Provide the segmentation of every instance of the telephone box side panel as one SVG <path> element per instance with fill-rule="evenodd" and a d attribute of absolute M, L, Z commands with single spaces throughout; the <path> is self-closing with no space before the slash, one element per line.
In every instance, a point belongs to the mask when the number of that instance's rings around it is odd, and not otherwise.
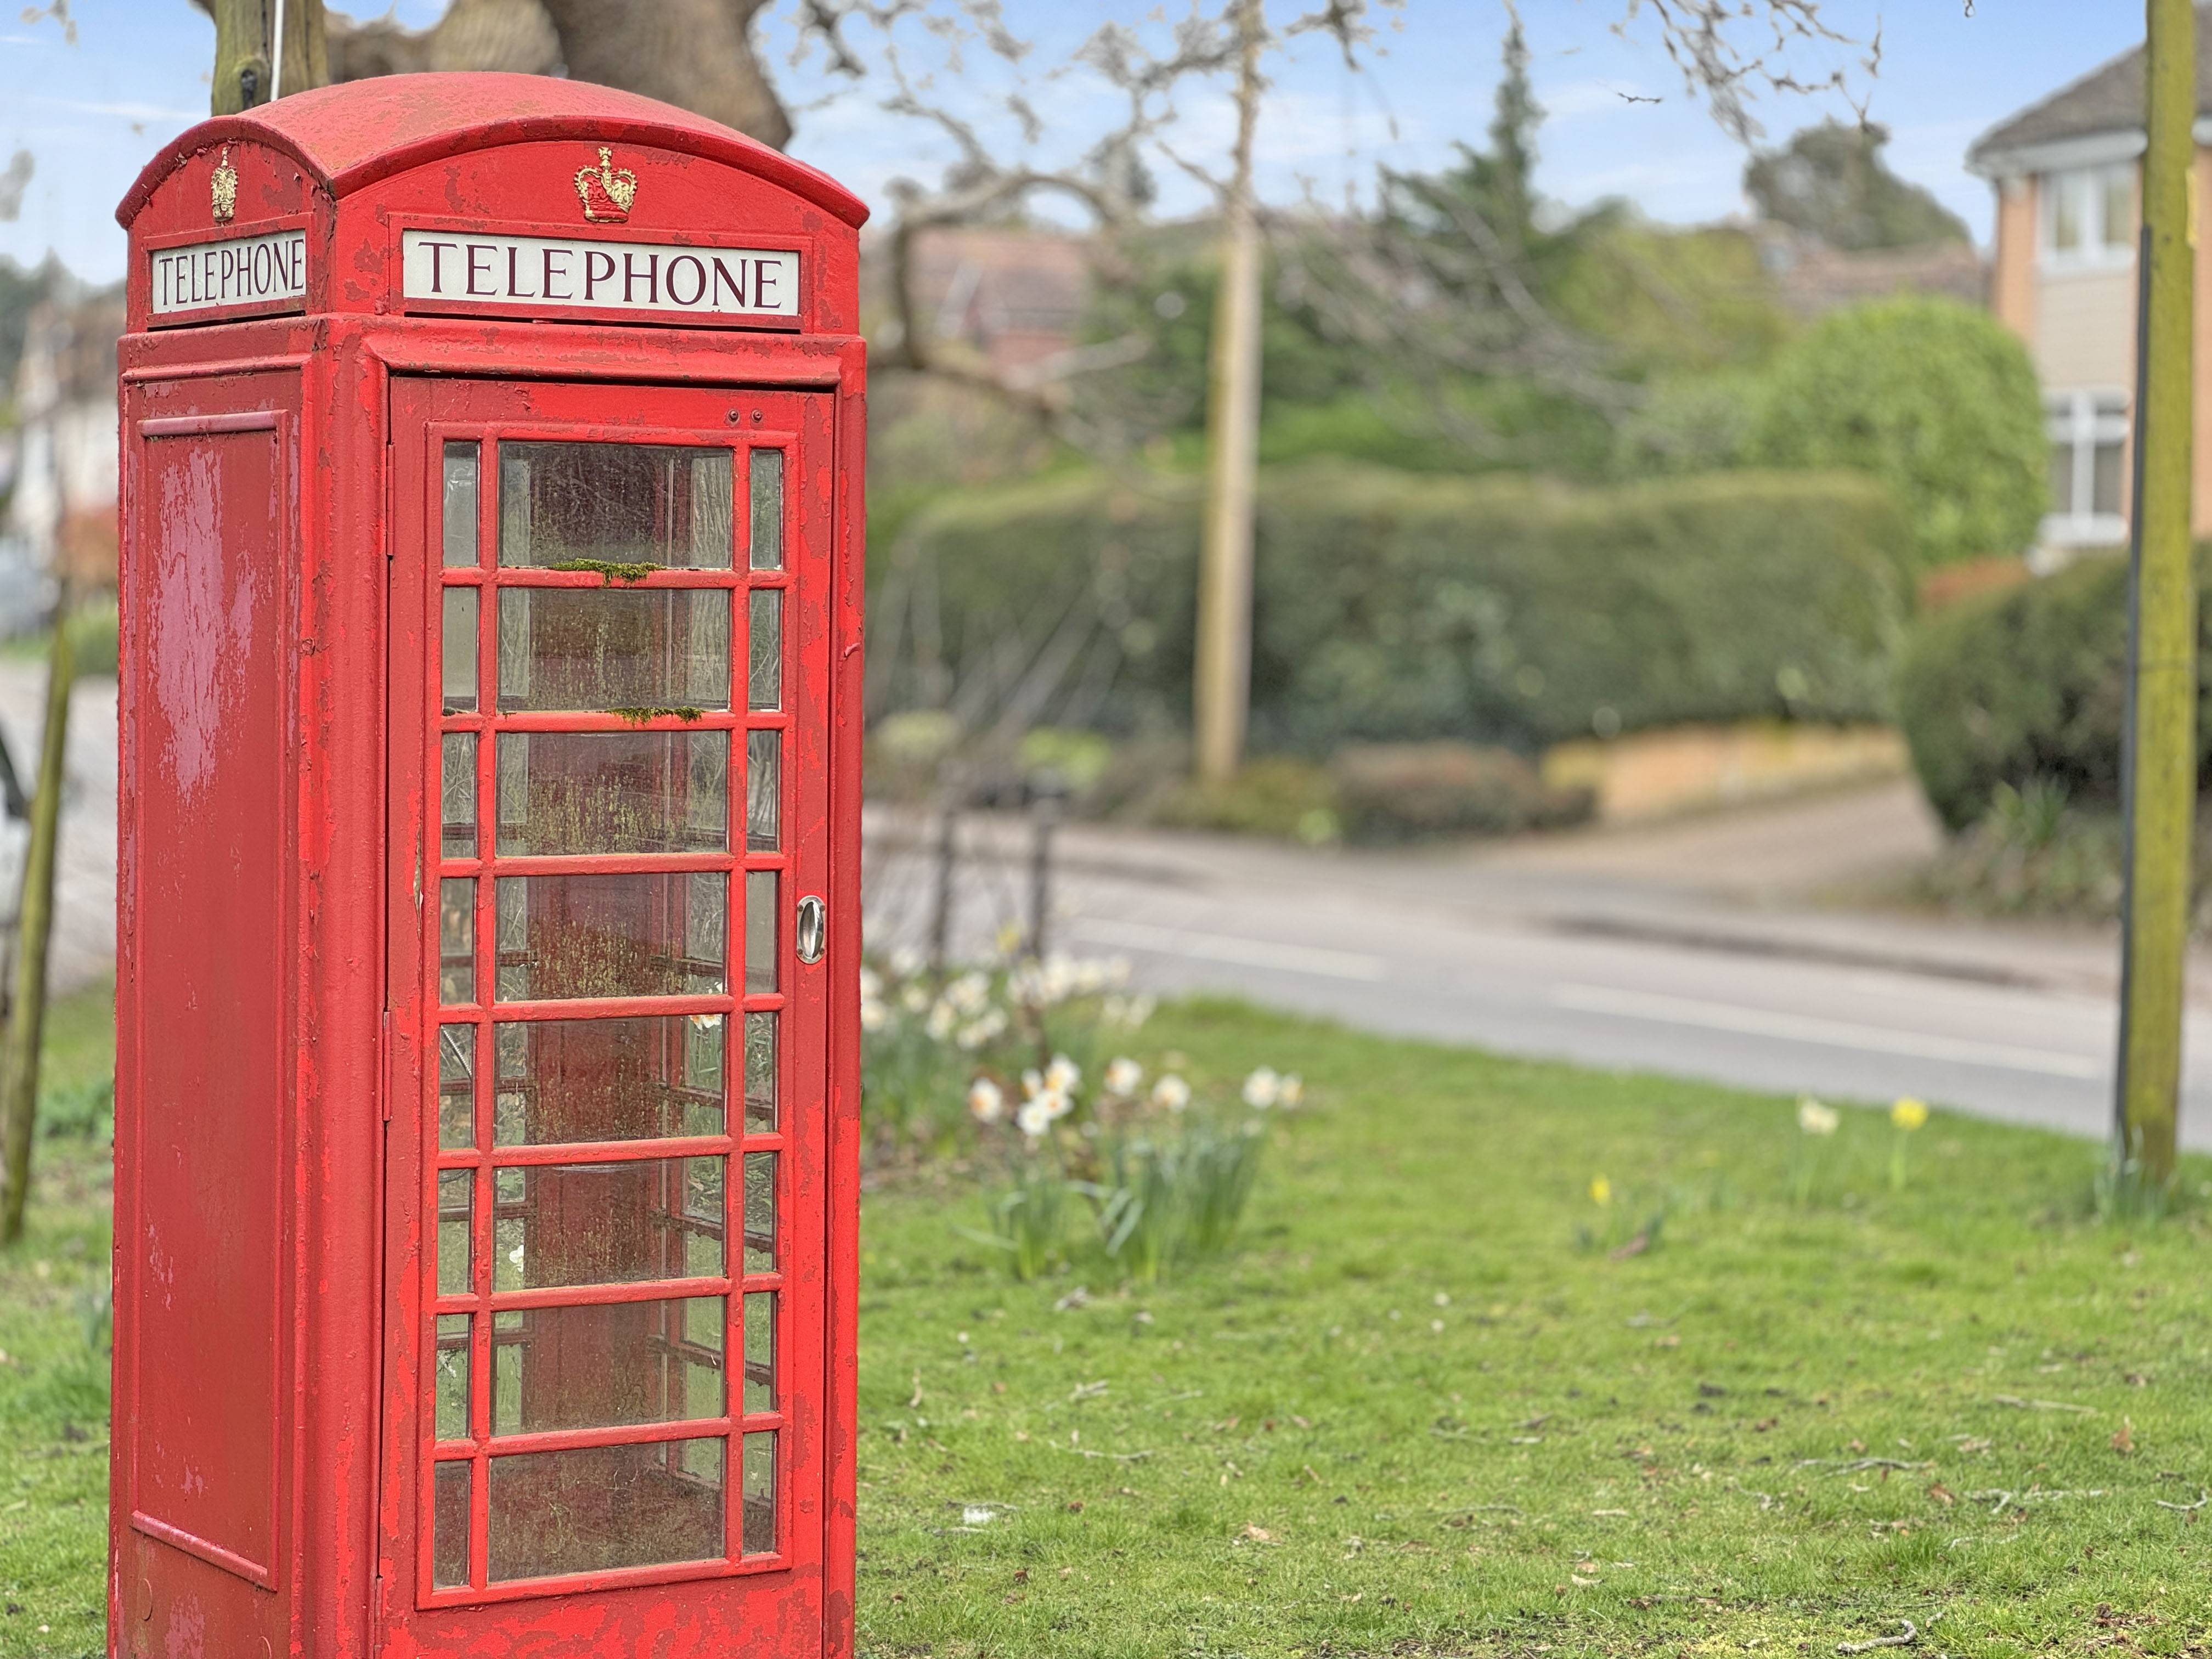
<path fill-rule="evenodd" d="M 125 1607 L 118 1646 L 150 1653 L 187 1644 L 239 1653 L 289 1636 L 284 1585 L 295 1546 L 297 1174 L 292 1090 L 289 780 L 293 747 L 286 680 L 300 467 L 301 387 L 296 373 L 277 372 L 128 386 L 124 408 L 127 488 L 121 578 L 124 662 L 119 852 L 118 1142 L 115 1553 Z"/>
<path fill-rule="evenodd" d="M 329 308 L 330 240 L 336 218 L 333 202 L 295 157 L 269 144 L 238 141 L 210 146 L 180 157 L 131 223 L 131 252 L 126 283 L 127 326 L 135 331 L 321 311 Z"/>

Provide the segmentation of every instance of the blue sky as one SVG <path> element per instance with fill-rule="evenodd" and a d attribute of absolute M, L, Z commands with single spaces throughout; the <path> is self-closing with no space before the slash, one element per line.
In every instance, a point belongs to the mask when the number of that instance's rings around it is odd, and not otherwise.
<path fill-rule="evenodd" d="M 105 281 L 121 274 L 125 249 L 112 210 L 147 157 L 204 111 L 213 26 L 185 0 L 74 0 L 80 40 L 70 47 L 52 21 L 22 23 L 13 3 L 0 23 L 0 158 L 28 147 L 38 164 L 18 222 L 0 224 L 0 253 L 33 262 L 52 248 L 79 274 Z M 1804 49 L 1792 61 L 1802 80 L 1850 66 L 1873 118 L 1891 128 L 1893 166 L 1932 190 L 1986 240 L 1990 216 L 1988 187 L 1965 172 L 1963 153 L 1976 133 L 2140 40 L 2143 11 L 2130 0 L 1827 0 L 1824 15 L 1841 33 L 1883 43 L 1878 76 L 1856 72 L 1856 51 Z M 1406 170 L 1443 164 L 1455 139 L 1480 143 L 1496 81 L 1504 0 L 1409 0 L 1384 22 L 1361 69 L 1348 71 L 1333 46 L 1308 36 L 1279 61 L 1258 143 L 1262 194 L 1284 203 L 1310 193 L 1332 204 L 1359 191 L 1379 162 Z M 1742 154 L 1690 97 L 1660 47 L 1649 9 L 1618 30 L 1629 0 L 1521 0 L 1536 89 L 1548 115 L 1540 135 L 1540 187 L 1572 206 L 1619 195 L 1662 222 L 1698 222 L 1740 210 Z M 841 177 L 874 202 L 899 173 L 933 179 L 949 155 L 944 140 L 876 106 L 880 88 L 851 89 L 825 76 L 817 59 L 790 61 L 788 25 L 780 15 L 767 31 L 769 67 L 799 124 L 793 153 Z M 1148 15 L 1152 0 L 1005 0 L 1010 23 L 1037 43 L 1030 62 L 1048 65 L 1102 21 Z M 1042 81 L 1035 100 L 1050 121 L 1040 159 L 1079 154 L 1110 118 L 1110 100 L 1080 76 Z M 1004 77 L 980 70 L 939 79 L 934 96 L 981 125 L 997 147 L 1018 142 L 990 98 Z M 1218 155 L 1231 121 L 1225 97 L 1216 90 L 1184 100 L 1176 147 L 1191 158 Z M 1756 106 L 1771 137 L 1846 107 L 1836 98 L 1774 97 Z M 1162 164 L 1163 208 L 1184 211 L 1203 203 L 1202 188 Z M 431 21 L 443 0 L 398 0 L 403 22 Z M 1278 16 L 1308 9 L 1279 0 Z"/>

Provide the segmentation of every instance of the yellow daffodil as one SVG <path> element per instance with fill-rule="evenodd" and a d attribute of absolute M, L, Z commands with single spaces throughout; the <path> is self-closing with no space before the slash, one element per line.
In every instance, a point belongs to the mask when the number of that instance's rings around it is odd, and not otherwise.
<path fill-rule="evenodd" d="M 1593 1201 L 1601 1206 L 1609 1205 L 1612 1195 L 1611 1184 L 1607 1177 L 1601 1174 L 1595 1176 L 1589 1184 L 1589 1195 Z"/>
<path fill-rule="evenodd" d="M 1909 1132 L 1917 1130 L 1926 1123 L 1929 1116 L 1929 1109 L 1923 1101 L 1910 1097 L 1903 1097 L 1896 1100 L 1890 1111 L 1891 1121 L 1898 1129 Z"/>

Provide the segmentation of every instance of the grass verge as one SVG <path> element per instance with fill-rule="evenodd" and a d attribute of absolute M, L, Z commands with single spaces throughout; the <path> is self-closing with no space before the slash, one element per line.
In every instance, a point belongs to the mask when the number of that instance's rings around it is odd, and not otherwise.
<path fill-rule="evenodd" d="M 870 1193 L 864 1218 L 860 1604 L 861 1651 L 893 1656 L 1825 1653 L 1916 1621 L 1925 1653 L 2200 1652 L 2208 1643 L 2203 1483 L 2212 1484 L 2206 1224 L 2196 1213 L 2136 1231 L 2098 1224 L 2088 1210 L 2093 1153 L 2082 1143 L 1940 1114 L 1909 1141 L 1906 1189 L 1890 1190 L 1890 1125 L 1853 1111 L 1808 1173 L 1791 1103 L 1680 1082 L 1595 1073 L 1346 1032 L 1224 1003 L 1193 1002 L 1157 1016 L 1139 1056 L 1231 1079 L 1258 1059 L 1306 1075 L 1311 1105 L 1277 1126 L 1240 1258 L 1136 1296 L 1074 1277 L 1013 1285 L 957 1228 L 981 1224 L 981 1200 L 950 1177 Z M 105 1273 L 105 1165 L 88 1142 L 45 1142 L 33 1242 L 0 1263 L 0 1654 L 98 1651 L 105 1382 L 81 1313 Z"/>

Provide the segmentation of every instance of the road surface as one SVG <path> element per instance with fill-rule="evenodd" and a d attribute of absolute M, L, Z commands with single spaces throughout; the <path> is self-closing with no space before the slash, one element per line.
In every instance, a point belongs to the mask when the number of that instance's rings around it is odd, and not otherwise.
<path fill-rule="evenodd" d="M 1893 784 L 1818 800 L 1747 810 L 1657 830 L 1595 832 L 1486 848 L 1400 854 L 1304 849 L 1243 838 L 1068 828 L 1060 836 L 1050 942 L 1081 955 L 1126 955 L 1140 985 L 1159 991 L 1221 989 L 1375 1030 L 1462 1042 L 1510 1053 L 1882 1104 L 1904 1093 L 2007 1121 L 2099 1136 L 2109 1125 L 2117 943 L 2109 930 L 1978 925 L 1816 902 L 1822 892 L 1873 884 L 1933 850 L 1934 833 L 1908 784 Z M 954 918 L 962 951 L 981 952 L 1000 927 L 1027 916 L 1029 830 L 1017 820 L 968 819 Z M 872 819 L 869 870 L 871 946 L 921 942 L 931 903 L 930 826 L 885 814 Z M 2212 959 L 2194 963 L 2184 1142 L 2212 1150 Z"/>

